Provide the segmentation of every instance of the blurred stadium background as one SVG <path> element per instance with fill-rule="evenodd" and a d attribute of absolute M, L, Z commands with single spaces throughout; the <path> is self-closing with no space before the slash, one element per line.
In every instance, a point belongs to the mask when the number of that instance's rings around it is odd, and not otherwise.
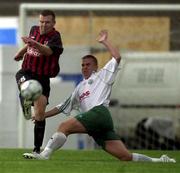
<path fill-rule="evenodd" d="M 143 1 L 118 0 L 106 1 L 78 1 L 77 2 L 80 3 L 88 3 L 87 7 L 97 2 L 101 8 L 105 4 L 121 6 L 129 4 L 133 9 L 103 9 L 99 10 L 87 9 L 71 10 L 70 7 L 76 4 L 72 1 L 51 1 L 49 7 L 54 3 L 65 3 L 69 6 L 68 10 L 58 9 L 54 9 L 57 16 L 56 23 L 56 28 L 61 32 L 65 50 L 60 60 L 61 68 L 61 72 L 59 76 L 51 81 L 51 93 L 50 102 L 48 109 L 57 104 L 69 95 L 77 83 L 81 80 L 80 69 L 80 61 L 83 54 L 94 53 L 98 58 L 101 68 L 110 57 L 108 53 L 95 42 L 96 34 L 103 28 L 108 29 L 111 38 L 116 46 L 118 46 L 123 58 L 121 68 L 113 90 L 110 110 L 111 110 L 115 124 L 115 129 L 130 149 L 164 149 L 175 150 L 180 148 L 180 113 L 179 109 L 180 103 L 180 29 L 180 2 L 171 0 L 171 2 L 160 0 L 143 2 Z M 21 45 L 20 36 L 28 34 L 30 26 L 38 23 L 37 15 L 39 14 L 40 8 L 29 8 L 31 2 L 35 7 L 40 5 L 35 3 L 47 3 L 50 1 L 15 1 L 11 0 L 7 2 L 1 0 L 0 5 L 0 109 L 0 148 L 15 148 L 20 147 L 31 148 L 33 145 L 33 126 L 32 122 L 24 120 L 19 106 L 18 91 L 14 76 L 20 64 L 14 62 L 13 58 L 16 52 Z M 93 140 L 86 135 L 71 135 L 64 148 L 77 149 L 92 149 L 97 147 Z M 56 129 L 59 122 L 66 118 L 64 114 L 47 120 L 47 124 L 44 145 Z M 148 5 L 161 8 L 148 10 Z M 142 3 L 144 8 L 140 10 L 136 10 Z M 166 5 L 167 10 L 162 10 L 163 5 Z"/>

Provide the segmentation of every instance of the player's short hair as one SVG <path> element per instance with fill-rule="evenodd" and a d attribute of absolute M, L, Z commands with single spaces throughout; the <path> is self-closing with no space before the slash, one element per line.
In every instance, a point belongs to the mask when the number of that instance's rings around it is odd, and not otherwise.
<path fill-rule="evenodd" d="M 89 58 L 93 60 L 94 64 L 98 66 L 98 62 L 96 57 L 92 55 L 89 54 L 84 56 L 83 55 L 82 60 L 84 59 L 88 59 Z"/>
<path fill-rule="evenodd" d="M 42 10 L 40 14 L 40 15 L 45 16 L 52 16 L 55 21 L 55 14 L 52 10 L 44 9 L 46 10 Z"/>

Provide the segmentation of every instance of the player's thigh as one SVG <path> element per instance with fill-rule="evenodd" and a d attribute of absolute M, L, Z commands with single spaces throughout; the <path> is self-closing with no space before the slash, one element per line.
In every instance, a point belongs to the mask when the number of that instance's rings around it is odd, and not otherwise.
<path fill-rule="evenodd" d="M 48 100 L 50 93 L 50 79 L 46 77 L 42 77 L 40 78 L 37 76 L 34 78 L 39 81 L 43 89 L 43 90 L 42 94 L 47 97 Z"/>
<path fill-rule="evenodd" d="M 58 131 L 65 133 L 67 135 L 75 133 L 86 133 L 86 130 L 82 123 L 79 122 L 76 118 L 72 117 L 73 118 L 70 118 L 63 122 L 59 125 Z"/>

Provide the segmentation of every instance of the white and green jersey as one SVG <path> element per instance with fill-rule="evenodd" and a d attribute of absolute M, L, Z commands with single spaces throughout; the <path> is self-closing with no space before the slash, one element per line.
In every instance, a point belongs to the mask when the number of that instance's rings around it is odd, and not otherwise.
<path fill-rule="evenodd" d="M 68 99 L 64 102 L 56 106 L 60 111 L 66 114 L 70 113 L 72 109 L 76 109 L 78 108 L 80 112 L 85 112 L 96 106 L 101 105 L 103 105 L 107 107 L 109 106 L 111 90 L 112 90 L 112 86 L 114 82 L 116 75 L 118 71 L 118 64 L 115 58 L 112 58 L 99 72 L 95 72 L 87 79 L 85 79 L 78 84 L 74 91 Z"/>

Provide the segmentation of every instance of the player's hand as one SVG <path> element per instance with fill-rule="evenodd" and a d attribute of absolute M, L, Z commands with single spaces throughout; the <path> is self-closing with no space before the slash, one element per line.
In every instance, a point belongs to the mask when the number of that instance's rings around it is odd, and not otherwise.
<path fill-rule="evenodd" d="M 22 60 L 24 55 L 23 55 L 19 53 L 17 53 L 14 58 L 15 61 L 19 61 Z"/>
<path fill-rule="evenodd" d="M 31 119 L 34 124 L 35 122 L 36 118 L 35 120 L 35 115 L 32 115 Z"/>
<path fill-rule="evenodd" d="M 24 43 L 28 45 L 29 46 L 33 47 L 36 46 L 37 42 L 34 40 L 28 37 L 21 37 Z"/>
<path fill-rule="evenodd" d="M 101 30 L 97 39 L 97 41 L 101 43 L 102 42 L 106 41 L 108 36 L 108 34 L 107 30 Z"/>
<path fill-rule="evenodd" d="M 23 56 L 18 55 L 17 54 L 14 58 L 15 61 L 19 61 L 23 59 Z"/>

